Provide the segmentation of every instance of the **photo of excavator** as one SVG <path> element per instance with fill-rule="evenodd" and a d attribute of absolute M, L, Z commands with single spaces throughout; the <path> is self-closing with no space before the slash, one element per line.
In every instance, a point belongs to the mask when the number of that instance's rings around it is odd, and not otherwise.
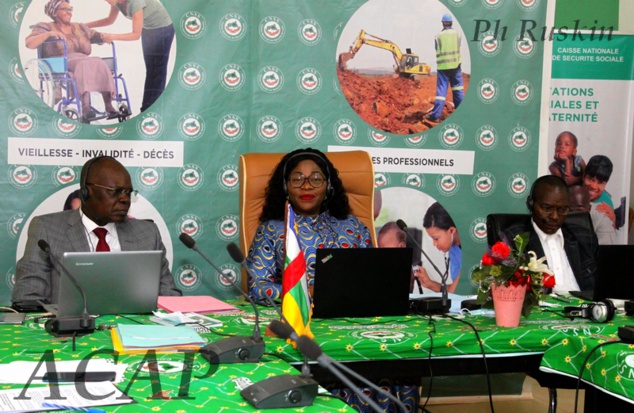
<path fill-rule="evenodd" d="M 355 57 L 363 45 L 366 45 L 390 51 L 396 64 L 393 68 L 395 72 L 400 76 L 410 78 L 417 76 L 430 75 L 431 69 L 429 64 L 419 62 L 419 55 L 411 53 L 411 49 L 407 48 L 404 54 L 397 44 L 389 40 L 372 35 L 361 29 L 348 52 L 339 54 L 338 65 L 340 70 L 346 70 L 346 66 L 347 62 Z"/>

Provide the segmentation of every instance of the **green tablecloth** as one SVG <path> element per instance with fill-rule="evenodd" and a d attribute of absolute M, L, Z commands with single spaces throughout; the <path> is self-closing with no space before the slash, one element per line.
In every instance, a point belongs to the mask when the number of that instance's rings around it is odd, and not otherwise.
<path fill-rule="evenodd" d="M 139 403 L 128 405 L 102 407 L 109 412 L 187 412 L 202 411 L 252 412 L 257 411 L 240 396 L 235 380 L 245 378 L 255 382 L 274 376 L 300 373 L 286 362 L 274 356 L 264 355 L 261 363 L 212 366 L 197 352 L 188 363 L 185 354 L 156 354 L 156 360 L 139 355 L 120 354 L 116 360 L 127 365 L 124 382 L 116 385 Z M 0 363 L 15 361 L 39 361 L 46 350 L 51 350 L 56 361 L 69 360 L 81 360 L 96 352 L 104 352 L 95 357 L 112 359 L 112 344 L 109 331 L 96 331 L 92 335 L 76 338 L 76 351 L 72 351 L 72 340 L 55 338 L 44 331 L 42 325 L 28 320 L 24 326 L 0 326 Z M 326 396 L 318 396 L 312 406 L 291 410 L 299 412 L 354 412 L 339 399 Z M 132 324 L 128 319 L 116 317 L 100 317 L 97 324 Z M 0 384 L 0 389 L 22 388 L 23 385 Z M 215 341 L 217 336 L 210 334 L 201 334 L 206 340 Z M 183 380 L 183 376 L 188 377 L 188 369 L 192 378 Z M 133 317 L 146 321 L 148 317 Z M 320 393 L 328 394 L 322 388 Z"/>

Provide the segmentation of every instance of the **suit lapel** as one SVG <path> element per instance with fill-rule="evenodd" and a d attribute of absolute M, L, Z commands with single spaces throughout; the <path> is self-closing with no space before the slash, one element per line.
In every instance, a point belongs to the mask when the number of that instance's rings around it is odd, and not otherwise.
<path fill-rule="evenodd" d="M 122 223 L 116 223 L 116 227 L 120 245 L 122 251 L 136 250 L 132 247 L 136 244 L 136 237 L 134 233 L 131 229 L 131 225 L 127 222 L 129 218 L 128 218 Z"/>
<path fill-rule="evenodd" d="M 83 252 L 88 252 L 91 250 L 87 238 L 87 231 L 81 220 L 81 214 L 78 212 L 70 215 L 70 216 L 67 222 L 68 229 L 67 232 L 68 239 L 72 248 L 68 249 L 72 251 Z"/>

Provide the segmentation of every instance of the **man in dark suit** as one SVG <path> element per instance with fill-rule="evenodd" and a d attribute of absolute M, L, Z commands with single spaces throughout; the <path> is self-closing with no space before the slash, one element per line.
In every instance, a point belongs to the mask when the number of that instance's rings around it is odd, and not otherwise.
<path fill-rule="evenodd" d="M 545 256 L 550 269 L 555 273 L 556 286 L 553 291 L 564 292 L 575 290 L 590 290 L 594 288 L 594 276 L 597 266 L 596 259 L 598 251 L 598 242 L 597 237 L 592 228 L 587 228 L 582 226 L 564 222 L 569 210 L 569 190 L 567 184 L 562 178 L 552 175 L 547 175 L 539 178 L 534 182 L 526 204 L 531 212 L 531 218 L 522 223 L 515 224 L 505 229 L 504 234 L 510 242 L 516 235 L 525 232 L 531 233 L 527 250 L 536 252 L 537 257 Z"/>
<path fill-rule="evenodd" d="M 174 283 L 158 228 L 154 223 L 126 217 L 135 192 L 132 187 L 130 175 L 123 165 L 111 157 L 102 156 L 87 161 L 83 166 L 80 177 L 80 187 L 81 209 L 71 210 L 34 217 L 29 226 L 24 256 L 18 261 L 16 271 L 16 281 L 12 294 L 13 303 L 35 300 L 45 303 L 57 303 L 61 270 L 58 266 L 65 252 L 162 250 L 163 256 L 159 295 L 183 295 Z M 51 253 L 58 259 L 52 259 L 49 254 L 41 250 L 38 245 L 38 240 L 44 240 L 50 245 Z"/>

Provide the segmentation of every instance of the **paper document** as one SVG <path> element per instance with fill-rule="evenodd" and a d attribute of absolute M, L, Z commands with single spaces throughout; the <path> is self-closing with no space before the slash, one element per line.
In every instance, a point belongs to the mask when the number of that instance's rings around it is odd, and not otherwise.
<path fill-rule="evenodd" d="M 60 398 L 60 400 L 51 399 L 53 395 L 50 387 L 29 387 L 22 395 L 23 389 L 18 389 L 0 390 L 0 412 L 39 412 L 53 410 L 60 410 L 57 408 L 49 408 L 43 407 L 44 403 L 52 403 L 80 408 L 78 407 L 92 407 L 129 404 L 135 401 L 126 395 L 110 382 L 87 382 L 80 385 L 84 386 L 81 389 L 83 394 L 92 395 L 92 399 L 82 397 L 78 391 L 78 387 L 74 384 L 58 386 Z"/>

